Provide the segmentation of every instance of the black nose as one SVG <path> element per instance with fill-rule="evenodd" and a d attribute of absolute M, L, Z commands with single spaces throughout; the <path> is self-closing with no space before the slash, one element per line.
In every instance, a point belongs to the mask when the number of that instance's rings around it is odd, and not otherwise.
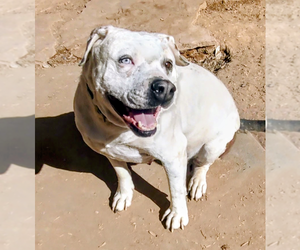
<path fill-rule="evenodd" d="M 167 80 L 159 79 L 155 79 L 151 84 L 151 90 L 153 98 L 154 99 L 156 104 L 159 105 L 165 106 L 169 104 L 173 97 L 176 90 L 176 88 L 173 83 Z"/>

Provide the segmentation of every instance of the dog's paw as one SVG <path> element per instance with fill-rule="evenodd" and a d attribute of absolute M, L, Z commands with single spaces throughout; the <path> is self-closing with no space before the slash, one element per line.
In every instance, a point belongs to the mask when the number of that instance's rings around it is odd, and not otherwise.
<path fill-rule="evenodd" d="M 133 195 L 133 191 L 131 190 L 123 191 L 117 190 L 117 191 L 114 196 L 112 204 L 112 210 L 115 212 L 126 210 L 131 204 L 132 199 Z"/>
<path fill-rule="evenodd" d="M 187 225 L 189 221 L 187 209 L 180 209 L 180 210 L 172 208 L 168 208 L 170 209 L 167 209 L 162 218 L 161 221 L 163 221 L 165 220 L 166 229 L 170 230 L 172 233 L 174 229 L 182 228 L 181 229 L 183 230 L 186 225 Z"/>
<path fill-rule="evenodd" d="M 206 193 L 207 187 L 206 176 L 205 174 L 201 174 L 201 175 L 194 176 L 190 179 L 188 187 L 189 196 L 192 201 L 193 199 L 197 201 Z"/>

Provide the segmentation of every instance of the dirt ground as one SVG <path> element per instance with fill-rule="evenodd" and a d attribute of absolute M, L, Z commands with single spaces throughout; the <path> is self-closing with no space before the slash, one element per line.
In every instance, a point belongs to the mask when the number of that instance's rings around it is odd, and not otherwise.
<path fill-rule="evenodd" d="M 165 173 L 158 164 L 133 166 L 133 177 L 136 188 L 132 207 L 123 213 L 114 214 L 110 209 L 111 198 L 116 189 L 116 177 L 106 159 L 92 152 L 82 141 L 73 123 L 72 102 L 81 69 L 76 65 L 82 56 L 89 33 L 93 28 L 103 25 L 113 25 L 130 29 L 166 33 L 174 36 L 180 50 L 190 60 L 200 64 L 212 71 L 225 83 L 235 99 L 241 118 L 253 120 L 264 120 L 265 113 L 265 2 L 256 0 L 198 1 L 194 0 L 182 1 L 117 1 L 57 0 L 53 1 L 37 0 L 36 5 L 36 160 L 38 171 L 36 178 L 36 249 L 175 249 L 249 249 L 264 249 L 265 236 L 264 227 L 264 151 L 250 134 L 240 134 L 241 138 L 248 139 L 255 145 L 252 163 L 244 161 L 242 157 L 246 152 L 239 151 L 237 144 L 230 155 L 214 164 L 209 173 L 207 198 L 200 202 L 188 202 L 190 222 L 185 231 L 178 230 L 172 234 L 164 229 L 159 220 L 160 215 L 168 206 L 168 190 Z M 220 56 L 215 52 L 219 45 L 221 49 Z"/>
<path fill-rule="evenodd" d="M 266 97 L 267 101 L 267 112 L 266 114 L 268 118 L 288 120 L 300 120 L 300 114 L 299 110 L 300 102 L 300 89 L 299 80 L 300 72 L 299 43 L 293 43 L 298 40 L 300 29 L 299 25 L 300 7 L 299 2 L 295 0 L 282 1 L 274 0 L 267 3 L 267 21 L 268 19 L 267 25 L 266 42 L 267 48 L 266 53 L 268 60 L 266 66 L 266 73 L 267 77 L 266 82 L 267 93 Z"/>
<path fill-rule="evenodd" d="M 0 250 L 18 249 L 29 250 L 34 249 L 35 243 L 35 200 L 34 147 L 35 143 L 34 138 L 34 120 L 35 106 L 34 99 L 35 95 L 34 80 L 35 82 L 34 65 L 34 1 L 30 0 L 25 0 L 17 2 L 3 0 L 0 4 L 0 31 L 1 35 L 0 44 L 0 198 L 1 202 L 0 213 L 0 219 L 1 223 L 0 232 Z"/>
<path fill-rule="evenodd" d="M 152 3 L 137 1 L 134 5 L 129 1 L 122 2 L 114 1 L 107 3 L 97 3 L 85 0 L 69 1 L 58 0 L 50 2 L 41 0 L 36 2 L 36 18 L 37 26 L 36 55 L 37 65 L 45 67 L 56 67 L 62 64 L 76 64 L 82 57 L 88 35 L 93 28 L 103 25 L 114 25 L 134 30 L 143 30 L 170 34 L 174 36 L 178 46 L 183 51 L 198 48 L 207 48 L 210 53 L 219 45 L 223 48 L 227 47 L 230 52 L 231 62 L 225 66 L 223 70 L 219 71 L 218 76 L 230 90 L 239 108 L 241 118 L 261 120 L 265 119 L 265 33 L 265 2 L 260 0 L 222 1 L 201 1 L 205 3 L 199 5 L 198 1 L 191 0 L 183 2 L 176 1 L 170 5 L 162 1 Z M 199 56 L 204 57 L 202 52 L 195 61 L 200 63 Z M 210 69 L 216 67 L 207 67 Z"/>

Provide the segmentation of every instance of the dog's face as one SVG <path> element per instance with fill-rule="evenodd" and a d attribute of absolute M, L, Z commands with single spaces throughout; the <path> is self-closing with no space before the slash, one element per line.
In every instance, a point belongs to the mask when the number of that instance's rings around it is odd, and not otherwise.
<path fill-rule="evenodd" d="M 87 82 L 89 88 L 93 93 L 95 103 L 109 120 L 116 123 L 121 126 L 125 123 L 136 135 L 144 137 L 152 136 L 156 131 L 157 123 L 157 119 L 161 110 L 169 107 L 174 100 L 176 93 L 176 76 L 175 65 L 185 66 L 189 64 L 181 56 L 174 43 L 174 38 L 166 35 L 142 32 L 134 32 L 109 26 L 94 29 L 87 44 L 86 51 L 80 65 L 84 64 L 83 75 Z"/>

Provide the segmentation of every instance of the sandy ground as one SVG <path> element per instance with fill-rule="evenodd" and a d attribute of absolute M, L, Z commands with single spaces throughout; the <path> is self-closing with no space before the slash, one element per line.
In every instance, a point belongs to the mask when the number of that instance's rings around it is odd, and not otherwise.
<path fill-rule="evenodd" d="M 276 119 L 299 120 L 300 118 L 299 106 L 300 98 L 300 89 L 299 80 L 300 72 L 299 43 L 293 43 L 298 39 L 300 31 L 299 23 L 300 9 L 299 1 L 290 0 L 285 2 L 277 1 L 270 1 L 267 6 L 267 31 L 266 35 L 267 49 L 266 51 L 268 60 L 266 70 L 267 77 L 266 82 L 267 93 L 266 97 L 267 101 L 267 117 Z"/>
<path fill-rule="evenodd" d="M 300 170 L 299 166 L 300 158 L 300 150 L 294 146 L 289 139 L 280 133 L 267 133 L 266 160 L 266 232 L 266 243 L 267 249 L 275 250 L 292 249 L 298 249 L 300 244 L 300 227 L 299 223 L 300 219 L 299 207 L 300 203 Z"/>
<path fill-rule="evenodd" d="M 82 56 L 88 35 L 94 27 L 108 24 L 131 29 L 166 33 L 174 36 L 181 51 L 190 60 L 200 64 L 215 72 L 233 94 L 242 119 L 264 119 L 266 105 L 268 118 L 281 119 L 299 119 L 299 66 L 298 45 L 294 42 L 299 36 L 299 5 L 296 0 L 282 1 L 274 0 L 265 2 L 256 0 L 160 1 L 134 1 L 56 0 L 52 1 L 40 0 L 35 1 L 35 38 L 34 33 L 34 2 L 30 0 L 20 2 L 4 0 L 0 4 L 0 31 L 6 38 L 0 40 L 0 77 L 1 83 L 0 102 L 1 160 L 0 187 L 1 211 L 0 248 L 5 250 L 18 249 L 34 249 L 34 197 L 33 154 L 34 75 L 33 62 L 35 56 L 36 106 L 36 166 L 37 170 L 35 192 L 36 196 L 36 249 L 175 249 L 283 249 L 297 249 L 300 243 L 299 215 L 299 133 L 268 133 L 267 138 L 267 180 L 265 184 L 265 152 L 261 145 L 265 145 L 265 133 L 240 133 L 230 153 L 213 165 L 208 175 L 208 194 L 201 202 L 188 202 L 190 222 L 184 231 L 168 232 L 159 219 L 169 204 L 169 194 L 166 177 L 162 167 L 156 164 L 133 166 L 133 177 L 136 187 L 132 206 L 126 212 L 114 214 L 110 209 L 111 200 L 117 185 L 114 171 L 105 158 L 91 151 L 83 142 L 74 125 L 72 102 L 81 69 L 76 65 Z M 222 55 L 216 64 L 214 51 L 220 44 Z M 230 61 L 225 61 L 224 51 L 229 51 Z M 298 150 L 291 142 L 298 145 Z"/>
<path fill-rule="evenodd" d="M 36 177 L 36 249 L 175 249 L 264 249 L 265 240 L 264 215 L 265 197 L 264 150 L 252 134 L 239 134 L 235 145 L 228 155 L 214 164 L 209 173 L 208 180 L 209 186 L 206 198 L 198 202 L 188 201 L 190 222 L 184 231 L 178 230 L 173 233 L 168 232 L 159 220 L 162 214 L 169 204 L 169 193 L 166 176 L 162 167 L 156 164 L 133 166 L 133 177 L 136 189 L 131 207 L 126 212 L 114 214 L 110 208 L 112 198 L 117 186 L 115 173 L 105 158 L 96 154 L 85 145 L 74 125 L 72 109 L 72 102 L 81 69 L 77 65 L 84 51 L 86 40 L 91 30 L 97 26 L 109 24 L 134 30 L 144 30 L 170 34 L 174 36 L 179 47 L 189 60 L 202 64 L 205 57 L 214 59 L 214 51 L 219 45 L 223 54 L 226 47 L 230 52 L 231 63 L 220 60 L 218 66 L 207 61 L 203 63 L 211 70 L 221 69 L 215 72 L 226 85 L 234 96 L 242 118 L 249 119 L 264 119 L 265 108 L 264 69 L 265 65 L 264 52 L 264 6 L 258 1 L 230 1 L 214 3 L 208 0 L 206 7 L 197 1 L 155 2 L 129 1 L 124 2 L 112 1 L 104 3 L 97 1 L 65 1 L 57 0 L 51 3 L 41 0 L 36 2 L 36 163 L 38 173 Z M 209 54 L 202 53 L 205 49 Z"/>
<path fill-rule="evenodd" d="M 199 1 L 191 0 L 183 2 L 176 1 L 171 4 L 162 2 L 153 3 L 140 1 L 121 3 L 114 1 L 100 3 L 95 1 L 57 1 L 53 2 L 41 1 L 36 1 L 36 19 L 37 23 L 36 30 L 36 58 L 38 65 L 49 67 L 49 64 L 55 67 L 61 64 L 74 64 L 83 54 L 87 37 L 93 28 L 103 25 L 113 25 L 134 30 L 143 30 L 170 34 L 174 36 L 181 51 L 202 47 L 211 47 L 215 48 L 220 45 L 222 49 L 227 47 L 230 51 L 232 61 L 218 75 L 232 93 L 238 106 L 241 117 L 247 119 L 265 119 L 265 81 L 264 77 L 265 65 L 265 28 L 264 24 L 265 16 L 264 2 L 258 1 L 207 1 L 207 6 L 199 5 Z"/>
<path fill-rule="evenodd" d="M 66 121 L 73 119 L 73 114 L 66 114 L 58 117 L 37 119 L 37 133 L 44 136 L 36 142 L 38 146 L 47 140 L 47 147 L 48 153 L 39 154 L 37 162 L 40 171 L 36 180 L 36 233 L 37 249 L 175 249 L 238 249 L 242 244 L 245 249 L 264 249 L 265 238 L 264 233 L 264 203 L 265 199 L 264 190 L 264 152 L 256 140 L 251 136 L 241 134 L 230 154 L 212 166 L 208 176 L 209 190 L 205 199 L 199 202 L 189 201 L 188 205 L 190 222 L 184 231 L 178 230 L 172 233 L 166 230 L 159 220 L 163 212 L 169 205 L 169 192 L 165 173 L 162 167 L 156 164 L 149 165 L 138 165 L 133 167 L 133 178 L 135 185 L 133 204 L 127 211 L 120 213 L 113 213 L 110 208 L 111 200 L 117 186 L 115 173 L 105 158 L 91 151 L 82 141 L 73 124 L 69 122 L 66 128 Z M 245 142 L 251 145 L 251 155 L 241 149 Z M 60 126 L 61 132 L 49 130 L 55 124 Z M 65 147 L 69 143 L 73 147 Z M 45 130 L 51 133 L 46 135 Z M 60 133 L 60 139 L 56 133 Z"/>
<path fill-rule="evenodd" d="M 112 197 L 117 187 L 116 178 L 114 171 L 105 158 L 95 153 L 84 144 L 74 124 L 74 118 L 72 110 L 72 99 L 76 86 L 77 75 L 76 70 L 77 66 L 68 65 L 45 70 L 42 75 L 36 75 L 37 86 L 36 90 L 39 94 L 36 101 L 36 166 L 38 173 L 36 177 L 36 243 L 37 249 L 96 249 L 100 247 L 104 249 L 173 249 L 175 245 L 180 249 L 198 249 L 204 248 L 219 249 L 229 247 L 233 249 L 245 243 L 250 248 L 263 249 L 264 239 L 264 150 L 251 134 L 239 134 L 238 140 L 226 158 L 215 163 L 209 174 L 209 189 L 206 200 L 197 203 L 192 201 L 188 203 L 191 222 L 184 231 L 179 230 L 172 234 L 166 230 L 159 220 L 162 212 L 169 206 L 169 194 L 167 180 L 163 168 L 155 164 L 133 166 L 133 176 L 136 189 L 134 193 L 133 205 L 126 212 L 114 214 L 110 208 Z M 67 72 L 68 81 L 64 81 Z"/>
<path fill-rule="evenodd" d="M 288 249 L 298 249 L 300 245 L 300 215 L 299 211 L 300 203 L 300 170 L 299 166 L 300 158 L 300 131 L 296 132 L 272 133 L 267 133 L 266 140 L 266 239 L 266 245 L 267 249 L 275 250 Z M 267 2 L 266 11 L 267 15 L 266 30 L 266 88 L 267 92 L 266 97 L 266 114 L 268 118 L 287 120 L 298 120 L 299 125 L 299 79 L 300 75 L 299 44 L 293 42 L 299 38 L 300 32 L 299 20 L 300 12 L 300 5 L 299 1 L 290 0 L 288 1 L 279 1 L 275 0 Z"/>
<path fill-rule="evenodd" d="M 0 45 L 0 155 L 0 199 L 1 203 L 0 212 L 0 219 L 1 223 L 0 232 L 0 249 L 6 250 L 19 249 L 30 250 L 34 249 L 35 243 L 35 212 L 34 153 L 34 115 L 35 111 L 34 102 L 35 97 L 34 80 L 35 76 L 34 71 L 34 1 L 30 0 L 26 0 L 19 2 L 3 0 L 0 4 L 0 30 L 1 34 Z"/>

